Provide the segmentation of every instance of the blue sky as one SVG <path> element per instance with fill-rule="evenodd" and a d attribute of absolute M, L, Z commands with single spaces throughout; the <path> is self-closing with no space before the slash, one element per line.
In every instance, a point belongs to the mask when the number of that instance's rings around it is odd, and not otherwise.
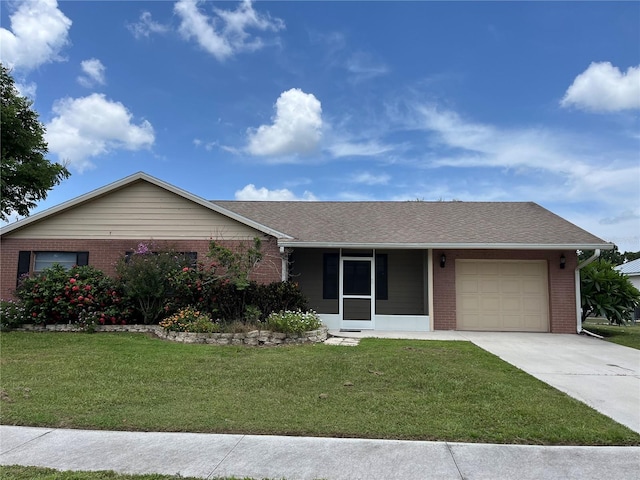
<path fill-rule="evenodd" d="M 119 1 L 105 2 L 40 0 L 19 2 L 1 1 L 0 59 L 10 67 L 22 93 L 31 97 L 47 132 L 50 159 L 67 163 L 72 176 L 54 189 L 36 211 L 48 208 L 141 170 L 207 199 L 534 201 L 627 251 L 640 251 L 640 2 L 297 2 Z"/>

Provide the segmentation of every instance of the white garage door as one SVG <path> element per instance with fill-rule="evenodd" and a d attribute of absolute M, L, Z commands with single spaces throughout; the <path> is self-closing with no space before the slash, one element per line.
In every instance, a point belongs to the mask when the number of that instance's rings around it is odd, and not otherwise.
<path fill-rule="evenodd" d="M 456 285 L 457 329 L 462 330 L 518 331 L 549 332 L 548 281 L 546 261 L 506 261 L 484 260 L 456 260 Z"/>

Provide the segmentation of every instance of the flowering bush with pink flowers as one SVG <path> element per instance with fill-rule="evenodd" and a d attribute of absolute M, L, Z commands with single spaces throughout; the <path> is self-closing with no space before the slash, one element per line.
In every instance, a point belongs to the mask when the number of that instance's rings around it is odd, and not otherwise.
<path fill-rule="evenodd" d="M 116 282 L 101 271 L 90 266 L 76 266 L 68 270 L 59 265 L 54 265 L 38 275 L 22 278 L 16 294 L 24 309 L 26 317 L 25 322 L 46 324 L 57 323 L 75 323 L 90 331 L 93 325 L 125 323 L 130 311 L 123 300 Z"/>

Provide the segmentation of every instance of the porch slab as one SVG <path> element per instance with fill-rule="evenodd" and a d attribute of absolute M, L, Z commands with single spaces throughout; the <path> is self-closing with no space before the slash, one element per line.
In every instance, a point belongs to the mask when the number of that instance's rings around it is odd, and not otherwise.
<path fill-rule="evenodd" d="M 463 334 L 464 332 L 449 330 L 443 330 L 427 332 L 403 331 L 386 331 L 372 330 L 350 331 L 343 331 L 336 329 L 334 330 L 329 330 L 328 334 L 332 337 L 349 338 L 354 338 L 358 339 L 365 338 L 409 339 L 418 340 L 439 340 L 462 341 L 470 341 Z"/>
<path fill-rule="evenodd" d="M 356 338 L 348 338 L 334 337 L 330 337 L 323 343 L 327 345 L 351 346 L 358 346 L 360 339 Z"/>

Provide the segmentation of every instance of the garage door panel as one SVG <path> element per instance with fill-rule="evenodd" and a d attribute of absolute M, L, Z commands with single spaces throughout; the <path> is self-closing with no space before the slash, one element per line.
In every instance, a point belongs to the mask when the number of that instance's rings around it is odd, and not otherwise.
<path fill-rule="evenodd" d="M 522 275 L 527 276 L 532 276 L 537 277 L 546 274 L 546 265 L 543 263 L 529 263 L 525 264 L 522 264 L 521 269 Z"/>
<path fill-rule="evenodd" d="M 504 329 L 509 330 L 519 331 L 525 328 L 524 321 L 520 315 L 504 315 L 503 321 L 506 326 Z"/>
<path fill-rule="evenodd" d="M 496 294 L 500 292 L 500 282 L 497 280 L 490 279 L 483 282 L 476 282 L 478 285 L 478 291 L 484 294 Z"/>
<path fill-rule="evenodd" d="M 480 295 L 479 307 L 480 311 L 483 314 L 491 313 L 495 313 L 499 312 L 501 307 L 500 302 L 500 296 L 496 296 Z"/>
<path fill-rule="evenodd" d="M 503 312 L 521 312 L 523 309 L 523 303 L 522 299 L 516 298 L 504 298 L 501 305 Z"/>
<path fill-rule="evenodd" d="M 471 294 L 475 294 L 479 293 L 479 283 L 477 278 L 462 278 L 460 286 L 460 290 L 462 294 L 470 293 Z"/>
<path fill-rule="evenodd" d="M 545 261 L 485 260 L 456 260 L 456 280 L 457 328 L 463 330 L 533 331 L 548 331 L 548 287 L 547 266 Z"/>
<path fill-rule="evenodd" d="M 539 278 L 535 279 L 530 279 L 528 278 L 523 280 L 522 284 L 523 293 L 527 294 L 543 295 L 543 290 L 546 290 L 545 285 L 542 285 Z"/>
<path fill-rule="evenodd" d="M 479 265 L 474 263 L 466 263 L 466 262 L 459 265 L 456 264 L 456 271 L 461 274 L 477 274 L 478 272 Z"/>
<path fill-rule="evenodd" d="M 483 263 L 478 265 L 477 272 L 480 274 L 486 276 L 495 276 L 499 275 L 500 271 L 500 269 L 499 265 L 496 265 L 488 263 Z"/>
<path fill-rule="evenodd" d="M 522 309 L 525 314 L 531 313 L 544 314 L 543 309 L 545 306 L 536 298 L 524 298 L 523 300 Z"/>
<path fill-rule="evenodd" d="M 462 295 L 459 299 L 461 303 L 463 311 L 466 312 L 472 312 L 474 311 L 479 312 L 481 307 L 480 304 L 480 297 L 477 295 L 470 296 L 468 295 Z"/>
<path fill-rule="evenodd" d="M 499 266 L 499 272 L 501 276 L 517 276 L 517 277 L 521 276 L 521 268 L 518 264 L 506 263 L 500 263 Z"/>
<path fill-rule="evenodd" d="M 522 289 L 521 282 L 517 279 L 512 279 L 508 280 L 501 280 L 500 285 L 500 292 L 503 294 L 514 294 L 519 293 Z"/>

